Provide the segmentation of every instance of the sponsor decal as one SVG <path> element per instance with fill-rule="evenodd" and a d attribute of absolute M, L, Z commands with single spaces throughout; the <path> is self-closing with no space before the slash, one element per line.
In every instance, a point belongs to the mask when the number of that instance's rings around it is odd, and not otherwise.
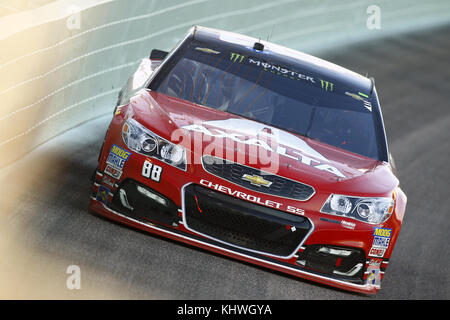
<path fill-rule="evenodd" d="M 241 63 L 245 57 L 246 56 L 241 55 L 237 53 L 231 52 L 230 60 L 234 63 L 236 62 Z"/>
<path fill-rule="evenodd" d="M 108 199 L 108 195 L 110 191 L 109 189 L 103 186 L 99 186 L 98 192 L 97 193 L 96 200 L 100 201 L 101 202 L 106 204 Z"/>
<path fill-rule="evenodd" d="M 127 151 L 122 148 L 121 148 L 114 144 L 111 148 L 111 149 L 106 162 L 112 166 L 118 169 L 122 169 L 125 163 L 129 158 L 131 154 L 131 152 Z"/>
<path fill-rule="evenodd" d="M 275 65 L 262 61 L 249 58 L 248 62 L 264 68 L 264 71 L 269 71 L 272 73 L 286 77 L 291 79 L 292 80 L 304 80 L 314 84 L 316 83 L 314 78 L 310 76 L 305 75 L 296 71 L 291 70 Z"/>
<path fill-rule="evenodd" d="M 311 76 L 305 75 L 296 71 L 292 70 L 263 61 L 256 59 L 252 58 L 248 58 L 247 62 L 249 63 L 263 68 L 264 71 L 267 71 L 278 75 L 283 76 L 292 80 L 304 80 L 314 84 L 316 83 L 315 79 Z M 230 52 L 230 60 L 234 63 L 241 63 L 245 61 L 246 56 L 234 52 Z M 332 92 L 333 83 L 326 82 L 332 85 L 330 87 Z"/>
<path fill-rule="evenodd" d="M 217 129 L 209 129 L 202 125 L 194 124 L 181 127 L 184 129 L 191 131 L 203 133 L 203 134 L 217 138 L 228 138 L 236 142 L 262 148 L 270 152 L 285 156 L 285 157 L 299 161 L 303 164 L 308 165 L 322 171 L 326 171 L 335 175 L 341 178 L 346 178 L 346 176 L 337 168 L 327 163 L 322 163 L 329 161 L 313 149 L 302 140 L 298 141 L 297 145 L 302 147 L 302 150 L 291 150 L 291 154 L 288 153 L 287 148 L 282 146 L 279 143 L 276 148 L 272 148 L 266 141 L 255 138 L 249 138 L 244 140 L 245 136 L 241 134 L 234 133 L 230 133 Z M 213 125 L 212 120 L 209 124 Z"/>
<path fill-rule="evenodd" d="M 371 259 L 368 264 L 367 272 L 366 284 L 372 284 L 370 285 L 380 286 L 381 280 L 381 272 L 380 267 L 383 260 L 381 259 Z"/>
<path fill-rule="evenodd" d="M 353 230 L 355 229 L 356 225 L 355 223 L 343 220 L 342 219 L 341 223 L 340 223 L 342 227 Z"/>
<path fill-rule="evenodd" d="M 370 257 L 383 258 L 386 251 L 386 249 L 374 247 L 372 247 L 369 252 L 369 255 Z"/>
<path fill-rule="evenodd" d="M 334 84 L 331 82 L 321 79 L 319 79 L 321 83 L 321 88 L 325 90 L 326 91 L 332 92 L 334 88 Z"/>
<path fill-rule="evenodd" d="M 382 237 L 375 236 L 373 242 L 372 247 L 384 248 L 387 249 L 389 245 L 390 238 Z"/>
<path fill-rule="evenodd" d="M 102 183 L 111 186 L 109 187 L 114 187 L 115 180 L 113 179 L 112 179 L 106 175 L 104 175 L 102 179 Z"/>
<path fill-rule="evenodd" d="M 379 267 L 372 267 L 368 269 L 368 275 L 366 281 L 367 284 L 375 285 L 376 286 L 380 286 L 381 280 L 380 270 Z"/>
<path fill-rule="evenodd" d="M 374 230 L 373 235 L 376 236 L 380 237 L 389 238 L 391 237 L 392 229 L 388 229 L 384 228 L 374 227 Z"/>
<path fill-rule="evenodd" d="M 381 263 L 382 263 L 382 259 L 371 259 L 369 262 L 369 267 L 380 267 Z"/>
<path fill-rule="evenodd" d="M 116 179 L 120 179 L 122 172 L 122 171 L 110 165 L 107 165 L 105 169 L 105 173 Z"/>

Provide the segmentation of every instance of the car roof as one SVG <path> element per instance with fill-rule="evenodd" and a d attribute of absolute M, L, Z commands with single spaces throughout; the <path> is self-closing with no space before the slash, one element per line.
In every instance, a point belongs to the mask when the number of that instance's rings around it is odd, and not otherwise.
<path fill-rule="evenodd" d="M 275 56 L 278 60 L 283 59 L 291 64 L 295 64 L 303 70 L 310 73 L 320 75 L 332 82 L 337 82 L 370 96 L 374 92 L 373 88 L 374 84 L 372 80 L 355 72 L 330 62 L 299 51 L 252 37 L 222 30 L 199 26 L 195 26 L 191 31 L 194 39 L 212 44 L 216 43 L 222 46 L 228 44 L 230 48 L 241 47 L 247 50 L 253 50 L 253 55 L 266 59 L 268 54 Z M 253 49 L 255 42 L 263 43 L 264 47 L 263 52 L 259 51 Z"/>

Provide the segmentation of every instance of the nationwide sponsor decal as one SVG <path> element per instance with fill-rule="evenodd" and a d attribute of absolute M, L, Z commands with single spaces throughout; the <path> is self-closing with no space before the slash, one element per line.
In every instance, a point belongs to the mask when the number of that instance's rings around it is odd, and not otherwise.
<path fill-rule="evenodd" d="M 332 92 L 334 88 L 334 84 L 331 82 L 321 79 L 319 79 L 321 83 L 321 88 L 325 90 L 326 91 Z"/>
<path fill-rule="evenodd" d="M 372 247 L 384 248 L 387 249 L 389 245 L 390 238 L 382 237 L 375 236 L 373 242 Z"/>
<path fill-rule="evenodd" d="M 369 255 L 370 257 L 383 258 L 386 251 L 386 249 L 374 247 L 372 247 L 369 252 Z"/>
<path fill-rule="evenodd" d="M 101 202 L 106 204 L 107 203 L 108 195 L 110 191 L 109 189 L 103 186 L 99 186 L 98 192 L 97 193 L 96 200 L 97 200 Z"/>
<path fill-rule="evenodd" d="M 114 144 L 111 148 L 106 162 L 112 166 L 118 169 L 122 169 L 125 163 L 129 158 L 130 154 L 132 153 L 121 148 Z"/>
<path fill-rule="evenodd" d="M 122 175 L 122 171 L 110 165 L 107 165 L 105 169 L 105 173 L 116 179 L 120 179 L 121 175 Z"/>
<path fill-rule="evenodd" d="M 374 230 L 373 235 L 375 236 L 389 238 L 391 237 L 392 229 L 388 229 L 384 228 L 374 227 Z"/>

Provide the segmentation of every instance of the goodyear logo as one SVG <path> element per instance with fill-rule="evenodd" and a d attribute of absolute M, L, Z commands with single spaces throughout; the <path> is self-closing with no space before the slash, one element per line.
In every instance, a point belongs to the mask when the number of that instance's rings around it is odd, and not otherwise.
<path fill-rule="evenodd" d="M 389 238 L 391 237 L 392 229 L 378 228 L 376 227 L 375 226 L 373 235 L 379 237 Z"/>

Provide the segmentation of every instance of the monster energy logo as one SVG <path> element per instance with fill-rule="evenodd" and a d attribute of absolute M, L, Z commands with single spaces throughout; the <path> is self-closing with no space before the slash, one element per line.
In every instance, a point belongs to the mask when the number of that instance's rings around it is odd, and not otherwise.
<path fill-rule="evenodd" d="M 334 84 L 330 82 L 320 79 L 322 89 L 325 89 L 325 91 L 328 91 L 332 92 L 333 90 L 333 88 Z"/>
<path fill-rule="evenodd" d="M 245 57 L 246 56 L 240 55 L 241 54 L 231 52 L 231 55 L 230 60 L 233 62 L 237 62 L 241 63 Z"/>

